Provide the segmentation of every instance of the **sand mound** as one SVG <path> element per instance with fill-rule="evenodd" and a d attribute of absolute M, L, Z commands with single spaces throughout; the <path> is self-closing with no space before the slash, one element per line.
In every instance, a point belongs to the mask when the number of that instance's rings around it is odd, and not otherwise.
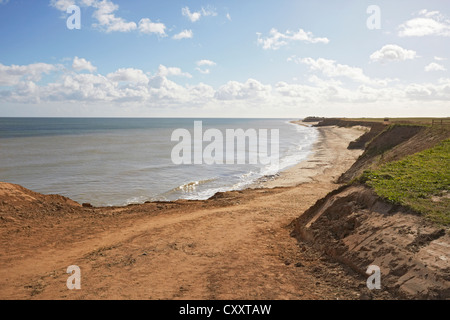
<path fill-rule="evenodd" d="M 72 208 L 81 207 L 78 203 L 68 198 L 58 195 L 44 195 L 34 192 L 23 187 L 22 186 L 8 183 L 0 182 L 0 209 L 1 217 L 5 220 L 5 216 L 12 215 L 20 212 L 20 216 L 34 216 L 38 214 L 49 214 L 51 213 L 67 211 Z"/>

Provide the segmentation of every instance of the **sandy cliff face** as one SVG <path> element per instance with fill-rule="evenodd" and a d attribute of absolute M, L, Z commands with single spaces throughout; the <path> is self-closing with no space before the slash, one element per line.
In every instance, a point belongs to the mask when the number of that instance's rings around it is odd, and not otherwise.
<path fill-rule="evenodd" d="M 294 222 L 295 227 L 294 235 L 301 241 L 305 241 L 322 250 L 337 260 L 349 266 L 360 274 L 364 274 L 370 265 L 378 265 L 381 270 L 381 283 L 383 288 L 404 298 L 446 299 L 450 297 L 450 238 L 446 230 L 428 222 L 419 216 L 401 207 L 389 204 L 382 200 L 367 187 L 362 185 L 352 185 L 343 187 L 331 193 L 308 210 Z"/>
<path fill-rule="evenodd" d="M 363 275 L 371 264 L 381 267 L 382 286 L 390 292 L 403 298 L 450 299 L 450 243 L 449 230 L 426 221 L 421 216 L 403 207 L 390 204 L 379 197 L 368 187 L 357 182 L 335 190 L 319 201 L 293 222 L 294 226 L 293 234 L 299 241 L 308 243 Z M 444 139 L 450 137 L 450 131 L 442 128 L 430 128 L 419 126 L 397 126 L 389 127 L 376 124 L 364 135 L 348 147 L 365 147 L 364 152 L 347 172 L 340 176 L 338 182 L 347 183 L 358 177 L 366 169 L 373 168 L 387 162 L 401 159 L 405 156 L 431 148 Z M 348 121 L 334 121 L 328 120 L 327 125 L 349 126 Z M 371 125 L 367 123 L 359 125 Z"/>

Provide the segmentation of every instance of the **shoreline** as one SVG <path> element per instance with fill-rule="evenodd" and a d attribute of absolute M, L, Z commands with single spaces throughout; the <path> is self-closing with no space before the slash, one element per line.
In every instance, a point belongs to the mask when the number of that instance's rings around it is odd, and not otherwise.
<path fill-rule="evenodd" d="M 359 185 L 348 186 L 336 183 L 337 178 L 352 167 L 361 150 L 347 150 L 348 144 L 365 130 L 362 128 L 319 127 L 320 137 L 309 157 L 273 181 L 268 181 L 260 188 L 221 192 L 206 200 L 178 200 L 171 202 L 152 202 L 119 207 L 85 207 L 63 196 L 40 194 L 17 185 L 0 182 L 0 299 L 49 300 L 55 299 L 100 300 L 312 300 L 397 299 L 402 297 L 398 285 L 411 298 L 431 298 L 448 297 L 446 286 L 449 235 L 403 207 L 385 202 L 366 187 Z M 379 265 L 381 269 L 394 271 L 383 277 L 383 290 L 376 292 L 367 290 L 365 272 L 369 264 Z M 67 290 L 67 267 L 77 265 L 82 272 L 82 290 Z M 380 136 L 379 140 L 390 143 L 390 137 Z M 417 141 L 430 138 L 425 134 Z M 409 280 L 404 281 L 405 271 Z M 422 292 L 422 285 L 429 291 Z"/>
<path fill-rule="evenodd" d="M 358 297 L 358 279 L 340 267 L 320 259 L 321 254 L 304 247 L 304 251 L 299 250 L 297 240 L 290 236 L 292 221 L 331 191 L 340 187 L 332 181 L 350 167 L 357 154 L 348 154 L 347 146 L 360 132 L 343 128 L 319 129 L 323 134 L 311 156 L 281 176 L 275 184 L 267 183 L 264 189 L 247 189 L 220 193 L 206 200 L 179 200 L 171 202 L 155 202 L 115 207 L 85 207 L 67 198 L 56 195 L 43 195 L 13 184 L 0 183 L 0 262 L 0 299 L 169 299 L 239 299 L 243 300 L 330 299 L 353 299 Z M 69 291 L 66 286 L 67 277 L 66 268 L 72 265 L 80 266 L 82 274 L 82 290 Z M 278 184 L 298 184 L 297 186 L 278 188 Z M 339 280 L 327 271 L 331 268 L 337 272 Z"/>
<path fill-rule="evenodd" d="M 366 132 L 364 127 L 356 127 L 347 128 L 332 126 L 328 127 L 316 127 L 320 136 L 313 145 L 306 159 L 291 167 L 279 172 L 275 175 L 262 177 L 248 187 L 251 188 L 266 188 L 289 187 L 294 187 L 298 185 L 315 181 L 319 176 L 327 171 L 333 176 L 333 182 L 340 176 L 329 171 L 333 168 L 334 162 L 343 162 L 342 166 L 351 166 L 363 152 L 363 150 L 348 150 L 347 147 L 350 142 L 355 140 Z M 306 123 L 302 121 L 290 121 L 295 124 L 310 127 L 316 123 Z"/>
<path fill-rule="evenodd" d="M 288 168 L 282 170 L 273 175 L 266 175 L 259 178 L 257 180 L 242 188 L 232 189 L 218 193 L 235 192 L 241 192 L 246 190 L 259 189 L 268 189 L 288 187 L 293 187 L 307 183 L 316 182 L 318 176 L 323 176 L 332 168 L 336 162 L 342 162 L 342 165 L 334 169 L 338 171 L 347 166 L 350 167 L 363 152 L 363 150 L 348 150 L 347 147 L 350 142 L 355 140 L 365 133 L 365 127 L 358 126 L 347 128 L 331 126 L 325 127 L 315 127 L 319 134 L 317 139 L 312 145 L 307 157 L 298 163 Z M 132 205 L 138 205 L 161 202 L 194 201 L 207 201 L 216 195 L 212 195 L 205 199 L 189 199 L 181 198 L 173 200 L 152 200 L 143 202 L 120 205 L 102 206 L 93 206 L 87 202 L 88 207 L 103 208 L 117 208 L 126 207 Z M 304 122 L 301 120 L 291 120 L 290 123 L 307 127 L 312 127 L 319 122 Z M 339 161 L 334 158 L 335 154 L 339 149 Z M 340 174 L 333 176 L 332 181 L 335 183 Z M 321 181 L 327 181 L 323 177 Z"/>
<path fill-rule="evenodd" d="M 355 140 L 364 133 L 364 127 L 356 127 L 346 128 L 334 126 L 327 126 L 325 127 L 314 127 L 318 132 L 318 138 L 312 145 L 308 153 L 307 157 L 299 162 L 272 175 L 265 175 L 252 182 L 244 187 L 220 192 L 218 193 L 242 191 L 256 189 L 270 189 L 282 187 L 294 187 L 299 185 L 316 181 L 318 176 L 323 175 L 335 164 L 335 152 L 339 150 L 339 162 L 344 161 L 346 166 L 351 166 L 356 159 L 364 150 L 350 150 L 346 149 L 349 143 Z M 207 201 L 216 195 L 212 195 L 205 199 L 190 199 L 180 198 L 172 200 L 149 200 L 141 202 L 136 202 L 119 205 L 93 205 L 88 201 L 79 202 L 67 196 L 63 196 L 81 205 L 85 205 L 89 208 L 124 208 L 131 205 L 141 205 L 149 203 L 187 201 Z M 291 120 L 290 123 L 306 127 L 312 127 L 319 122 L 304 122 L 301 120 Z M 53 195 L 62 196 L 57 192 L 45 195 Z M 338 178 L 338 176 L 333 176 L 333 183 Z M 9 183 L 5 181 L 0 183 Z"/>

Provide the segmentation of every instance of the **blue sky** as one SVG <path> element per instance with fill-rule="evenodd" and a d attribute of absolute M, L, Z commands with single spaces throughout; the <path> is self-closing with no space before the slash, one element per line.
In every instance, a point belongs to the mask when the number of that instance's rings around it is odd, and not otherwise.
<path fill-rule="evenodd" d="M 349 1 L 266 1 L 262 0 L 226 1 L 63 0 L 33 1 L 25 0 L 0 0 L 0 116 L 117 116 L 138 117 L 142 116 L 207 117 L 301 117 L 309 115 L 332 116 L 450 116 L 450 4 L 443 0 Z M 66 12 L 67 7 L 74 4 L 80 8 L 81 29 L 67 29 L 66 21 L 71 15 Z M 367 20 L 375 17 L 366 11 L 370 5 L 377 5 L 379 14 L 379 28 L 368 29 Z"/>

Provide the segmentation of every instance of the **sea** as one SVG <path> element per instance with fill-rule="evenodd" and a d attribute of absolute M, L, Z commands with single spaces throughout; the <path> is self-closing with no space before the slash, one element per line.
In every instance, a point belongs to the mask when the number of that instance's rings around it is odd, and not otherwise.
<path fill-rule="evenodd" d="M 290 123 L 293 119 L 155 118 L 0 118 L 0 181 L 17 184 L 42 194 L 59 194 L 81 203 L 89 203 L 95 206 L 120 206 L 151 201 L 170 201 L 180 199 L 206 199 L 218 192 L 244 189 L 263 177 L 275 175 L 307 159 L 318 136 L 317 129 Z M 178 129 L 187 129 L 194 136 L 194 121 L 201 121 L 203 132 L 210 128 L 220 130 L 225 138 L 226 130 L 233 129 L 254 130 L 266 129 L 269 133 L 277 129 L 279 133 L 279 162 L 275 169 L 272 164 L 254 163 L 246 162 L 242 164 L 175 164 L 172 157 L 172 151 L 179 141 L 172 141 L 172 133 Z M 202 141 L 201 145 L 204 149 L 210 142 Z M 235 152 L 249 152 L 244 149 Z"/>

